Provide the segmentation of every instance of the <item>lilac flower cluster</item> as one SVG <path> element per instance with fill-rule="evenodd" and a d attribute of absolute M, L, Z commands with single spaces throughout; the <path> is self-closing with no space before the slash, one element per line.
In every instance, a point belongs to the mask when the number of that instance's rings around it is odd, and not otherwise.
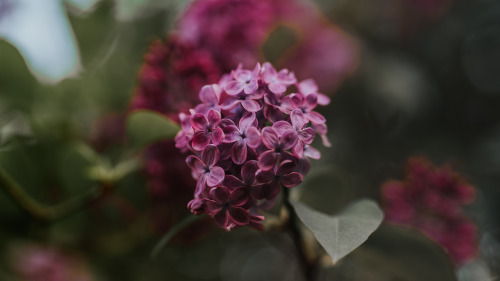
<path fill-rule="evenodd" d="M 301 183 L 309 168 L 309 158 L 318 159 L 321 155 L 316 149 L 310 146 L 317 132 L 322 137 L 324 145 L 328 146 L 326 119 L 313 109 L 318 105 L 327 105 L 330 101 L 328 97 L 318 92 L 315 82 L 310 79 L 298 83 L 294 73 L 284 69 L 278 72 L 270 63 L 257 64 L 253 70 L 243 69 L 241 65 L 230 73 L 224 76 L 218 84 L 204 86 L 198 94 L 202 103 L 191 109 L 189 114 L 180 113 L 182 129 L 176 137 L 176 146 L 182 151 L 190 151 L 194 154 L 187 157 L 186 162 L 192 171 L 192 175 L 197 181 L 194 197 L 187 205 L 194 214 L 207 214 L 213 217 L 219 226 L 229 230 L 237 226 L 249 225 L 261 230 L 263 217 L 257 211 L 273 206 L 282 186 L 290 188 Z M 294 85 L 297 89 L 297 93 L 289 93 Z"/>
<path fill-rule="evenodd" d="M 477 252 L 477 227 L 466 215 L 463 207 L 472 202 L 475 196 L 475 188 L 465 180 L 463 176 L 452 170 L 450 166 L 436 167 L 428 159 L 415 157 L 408 160 L 405 181 L 389 180 L 382 185 L 382 195 L 386 221 L 394 223 L 413 226 L 425 233 L 442 246 L 456 263 L 461 265 L 473 258 Z"/>

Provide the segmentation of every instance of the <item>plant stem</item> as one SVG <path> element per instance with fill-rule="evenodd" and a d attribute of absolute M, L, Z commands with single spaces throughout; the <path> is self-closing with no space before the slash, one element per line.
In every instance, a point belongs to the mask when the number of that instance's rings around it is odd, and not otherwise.
<path fill-rule="evenodd" d="M 151 258 L 154 259 L 158 256 L 161 251 L 173 237 L 183 229 L 188 226 L 195 222 L 200 220 L 201 219 L 205 217 L 203 216 L 193 215 L 191 214 L 186 217 L 178 223 L 171 228 L 161 239 L 153 249 L 151 254 Z"/>
<path fill-rule="evenodd" d="M 0 184 L 7 193 L 7 194 L 11 196 L 18 205 L 30 215 L 38 220 L 47 221 L 54 221 L 67 216 L 81 209 L 88 204 L 102 197 L 105 192 L 104 192 L 109 186 L 104 184 L 90 189 L 86 192 L 72 198 L 64 202 L 51 206 L 44 205 L 34 199 L 12 178 L 0 166 Z"/>
<path fill-rule="evenodd" d="M 283 200 L 284 206 L 287 211 L 289 216 L 288 225 L 289 231 L 292 237 L 294 243 L 297 249 L 299 259 L 303 267 L 306 278 L 309 281 L 314 281 L 314 263 L 309 260 L 306 253 L 304 246 L 304 240 L 299 225 L 299 220 L 295 210 L 289 200 L 289 189 L 285 187 L 282 187 L 283 196 Z"/>

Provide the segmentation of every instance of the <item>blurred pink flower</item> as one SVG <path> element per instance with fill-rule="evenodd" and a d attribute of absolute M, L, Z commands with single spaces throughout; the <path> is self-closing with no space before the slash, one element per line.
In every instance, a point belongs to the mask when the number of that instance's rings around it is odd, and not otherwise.
<path fill-rule="evenodd" d="M 436 167 L 425 158 L 409 158 L 407 165 L 406 177 L 404 181 L 389 180 L 382 185 L 382 198 L 384 203 L 385 221 L 416 227 L 428 235 L 442 246 L 457 264 L 462 264 L 474 257 L 477 251 L 477 228 L 464 214 L 463 207 L 473 201 L 475 192 L 473 187 L 459 174 L 455 172 L 448 166 Z"/>
<path fill-rule="evenodd" d="M 289 50 L 279 58 L 276 64 L 281 67 L 294 69 L 296 74 L 303 77 L 314 77 L 322 91 L 330 91 L 335 88 L 356 69 L 358 61 L 358 49 L 353 39 L 339 28 L 326 21 L 311 2 L 294 0 L 290 1 L 280 0 L 271 1 L 265 0 L 199 0 L 193 2 L 178 22 L 178 33 L 180 38 L 205 50 L 209 51 L 227 70 L 235 67 L 240 61 L 246 68 L 254 65 L 257 61 L 262 60 L 262 47 L 274 29 L 279 26 L 289 27 L 297 39 L 293 46 L 288 46 Z"/>
<path fill-rule="evenodd" d="M 13 268 L 23 281 L 66 281 L 70 280 L 75 281 L 90 281 L 95 280 L 90 274 L 84 263 L 78 258 L 49 247 L 41 245 L 26 245 L 13 250 L 11 261 Z"/>

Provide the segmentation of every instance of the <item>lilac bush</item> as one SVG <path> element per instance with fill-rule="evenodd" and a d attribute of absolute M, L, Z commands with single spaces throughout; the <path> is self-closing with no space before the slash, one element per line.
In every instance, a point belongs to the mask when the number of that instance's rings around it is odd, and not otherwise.
<path fill-rule="evenodd" d="M 202 103 L 185 113 L 178 115 L 183 127 L 176 137 L 176 146 L 182 151 L 190 151 L 194 154 L 187 157 L 186 162 L 191 169 L 192 175 L 197 181 L 194 197 L 188 204 L 188 208 L 195 214 L 206 214 L 214 218 L 217 224 L 227 230 L 240 226 L 248 225 L 261 230 L 264 217 L 259 214 L 259 210 L 268 208 L 273 205 L 282 187 L 291 188 L 301 183 L 309 168 L 309 157 L 316 159 L 320 157 L 319 151 L 310 146 L 317 133 L 323 136 L 325 145 L 329 145 L 326 135 L 326 119 L 319 113 L 314 110 L 320 99 L 324 106 L 330 102 L 316 91 L 317 87 L 312 79 L 298 82 L 294 74 L 286 69 L 278 71 L 268 62 L 261 65 L 257 64 L 253 70 L 243 69 L 242 65 L 223 77 L 218 84 L 204 86 L 198 94 Z"/>

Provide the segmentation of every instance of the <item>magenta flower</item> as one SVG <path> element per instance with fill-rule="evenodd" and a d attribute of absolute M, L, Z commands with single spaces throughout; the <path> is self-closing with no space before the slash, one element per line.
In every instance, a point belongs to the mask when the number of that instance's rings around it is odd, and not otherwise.
<path fill-rule="evenodd" d="M 262 107 L 258 100 L 261 100 L 264 95 L 264 92 L 258 90 L 251 94 L 246 94 L 242 92 L 233 96 L 228 97 L 220 106 L 222 109 L 227 110 L 234 109 L 239 103 L 246 110 L 251 112 L 255 112 L 260 111 Z"/>
<path fill-rule="evenodd" d="M 306 157 L 308 157 L 314 159 L 320 159 L 321 155 L 319 151 L 313 147 L 308 145 L 304 145 L 303 151 L 304 151 L 303 155 Z"/>
<path fill-rule="evenodd" d="M 225 90 L 228 94 L 232 96 L 240 94 L 242 91 L 246 94 L 252 94 L 257 90 L 258 86 L 258 76 L 260 73 L 261 67 L 258 62 L 253 71 L 242 69 L 241 63 L 236 70 L 232 72 L 232 76 L 234 77 L 235 81 L 231 81 L 225 85 Z"/>
<path fill-rule="evenodd" d="M 81 258 L 73 253 L 66 253 L 57 249 L 51 248 L 45 245 L 31 244 L 26 244 L 19 247 L 14 247 L 10 256 L 10 261 L 13 271 L 16 275 L 16 278 L 12 277 L 7 279 L 13 280 L 46 281 L 65 281 L 69 280 L 80 281 L 92 281 L 97 280 L 91 274 L 88 267 Z"/>
<path fill-rule="evenodd" d="M 239 124 L 239 128 L 234 125 L 231 125 L 224 127 L 225 138 L 224 142 L 229 143 L 234 143 L 231 150 L 231 157 L 235 164 L 242 164 L 246 161 L 247 157 L 247 147 L 256 148 L 260 143 L 260 134 L 256 126 L 255 112 L 248 112 L 240 119 Z"/>
<path fill-rule="evenodd" d="M 190 211 L 195 214 L 198 215 L 204 213 L 206 210 L 206 199 L 196 198 L 195 198 L 190 201 L 189 201 L 187 206 Z"/>
<path fill-rule="evenodd" d="M 267 62 L 262 69 L 258 63 L 254 70 L 250 72 L 239 67 L 229 75 L 223 76 L 218 85 L 205 86 L 199 93 L 203 103 L 188 111 L 193 115 L 181 114 L 178 118 L 182 120 L 182 129 L 176 138 L 177 147 L 194 153 L 185 160 L 192 171 L 192 176 L 197 182 L 193 200 L 189 201 L 187 207 L 193 214 L 206 214 L 214 218 L 218 225 L 228 230 L 245 225 L 262 230 L 263 217 L 258 214 L 262 210 L 267 210 L 273 206 L 282 187 L 289 188 L 300 184 L 311 166 L 308 157 L 316 159 L 320 157 L 319 152 L 310 146 L 315 136 L 315 124 L 326 136 L 326 125 L 312 123 L 306 116 L 312 112 L 317 103 L 313 102 L 305 112 L 298 108 L 289 110 L 284 106 L 289 106 L 293 96 L 302 94 L 287 95 L 287 87 L 296 83 L 295 77 L 286 70 L 278 72 Z M 318 96 L 312 92 L 314 81 L 309 81 L 312 93 L 307 93 L 307 98 Z M 275 71 L 275 80 L 268 78 Z M 276 91 L 280 87 L 285 87 L 284 91 Z M 274 112 L 270 112 L 268 108 L 273 108 Z M 287 99 L 290 103 L 282 102 Z M 208 110 L 207 114 L 202 113 Z"/>
<path fill-rule="evenodd" d="M 299 91 L 302 95 L 306 97 L 311 94 L 315 94 L 317 97 L 317 103 L 324 106 L 328 105 L 330 102 L 330 98 L 324 94 L 318 92 L 318 87 L 316 83 L 313 79 L 307 79 L 298 83 L 297 87 Z"/>
<path fill-rule="evenodd" d="M 294 73 L 290 72 L 286 69 L 281 70 L 278 73 L 270 63 L 264 63 L 262 67 L 262 77 L 264 82 L 268 84 L 269 89 L 272 93 L 280 95 L 284 93 L 289 85 L 291 85 L 297 82 Z"/>
<path fill-rule="evenodd" d="M 281 162 L 279 168 L 266 171 L 260 169 L 256 174 L 257 181 L 264 184 L 258 186 L 258 191 L 256 191 L 260 199 L 266 199 L 271 200 L 276 197 L 279 193 L 281 185 L 285 187 L 290 188 L 296 186 L 302 182 L 303 176 L 299 173 L 295 171 L 297 165 L 290 160 L 286 160 Z"/>
<path fill-rule="evenodd" d="M 265 127 L 262 131 L 262 142 L 269 150 L 265 151 L 259 156 L 258 161 L 260 168 L 265 171 L 273 169 L 276 165 L 279 159 L 283 159 L 289 153 L 285 151 L 288 150 L 295 146 L 298 141 L 298 137 L 296 133 L 292 130 L 286 131 L 279 135 L 275 129 L 271 127 Z"/>
<path fill-rule="evenodd" d="M 224 137 L 224 133 L 222 129 L 218 127 L 221 120 L 221 116 L 219 111 L 214 110 L 210 110 L 207 117 L 200 113 L 195 113 L 191 118 L 191 124 L 194 130 L 194 134 L 192 144 L 193 149 L 200 151 L 202 150 L 211 142 L 215 145 L 219 144 L 223 141 Z"/>
<path fill-rule="evenodd" d="M 449 167 L 434 167 L 427 159 L 419 158 L 409 158 L 407 165 L 408 169 L 404 181 L 389 180 L 383 184 L 382 191 L 385 213 L 385 219 L 389 222 L 412 226 L 422 231 L 444 247 L 457 264 L 462 264 L 474 257 L 477 251 L 477 230 L 475 226 L 465 215 L 463 207 L 474 199 L 474 188 Z"/>
<path fill-rule="evenodd" d="M 192 136 L 194 132 L 191 126 L 191 119 L 189 115 L 180 112 L 179 116 L 181 127 L 181 129 L 177 134 L 175 138 L 175 146 L 181 150 L 182 152 L 186 152 L 188 148 L 189 144 L 189 139 L 193 137 Z"/>
<path fill-rule="evenodd" d="M 293 148 L 292 151 L 297 158 L 302 158 L 304 154 L 304 145 L 310 145 L 313 141 L 315 136 L 315 132 L 313 128 L 309 127 L 304 127 L 308 122 L 305 117 L 301 110 L 297 110 L 292 111 L 290 115 L 291 124 L 285 121 L 279 121 L 273 124 L 273 128 L 278 132 L 279 136 L 288 131 L 295 131 L 299 140 Z"/>
<path fill-rule="evenodd" d="M 203 103 L 198 105 L 194 108 L 196 113 L 200 113 L 204 115 L 208 114 L 210 110 L 220 111 L 219 105 L 219 101 L 221 93 L 221 90 L 217 84 L 211 85 L 206 85 L 202 87 L 199 93 L 199 97 L 202 102 Z"/>
<path fill-rule="evenodd" d="M 221 167 L 215 166 L 218 161 L 220 156 L 218 148 L 214 145 L 207 145 L 202 152 L 201 159 L 195 156 L 191 155 L 187 157 L 186 162 L 191 169 L 194 176 L 198 178 L 198 180 L 195 192 L 195 197 L 197 197 L 203 192 L 206 185 L 212 187 L 222 182 L 224 178 L 224 171 Z"/>
<path fill-rule="evenodd" d="M 306 97 L 301 94 L 292 94 L 283 101 L 284 105 L 288 110 L 292 111 L 298 109 L 302 111 L 307 120 L 312 122 L 314 124 L 322 124 L 326 122 L 326 119 L 320 114 L 314 111 L 314 110 L 318 103 L 318 96 L 315 94 L 308 94 Z"/>
<path fill-rule="evenodd" d="M 245 204 L 247 200 L 246 192 L 242 189 L 236 189 L 231 191 L 226 187 L 214 187 L 209 194 L 209 198 L 206 202 L 207 206 L 207 212 L 214 217 L 215 220 L 218 225 L 229 230 L 238 225 L 247 225 L 250 221 L 250 217 L 247 211 L 243 208 L 241 206 Z"/>
<path fill-rule="evenodd" d="M 251 198 L 248 196 L 252 196 L 257 199 L 264 199 L 260 195 L 262 187 L 261 183 L 257 182 L 256 178 L 256 174 L 259 169 L 258 163 L 254 160 L 250 160 L 243 165 L 241 169 L 241 179 L 235 176 L 227 174 L 222 184 L 232 190 L 240 188 L 246 193 L 250 201 Z"/>

